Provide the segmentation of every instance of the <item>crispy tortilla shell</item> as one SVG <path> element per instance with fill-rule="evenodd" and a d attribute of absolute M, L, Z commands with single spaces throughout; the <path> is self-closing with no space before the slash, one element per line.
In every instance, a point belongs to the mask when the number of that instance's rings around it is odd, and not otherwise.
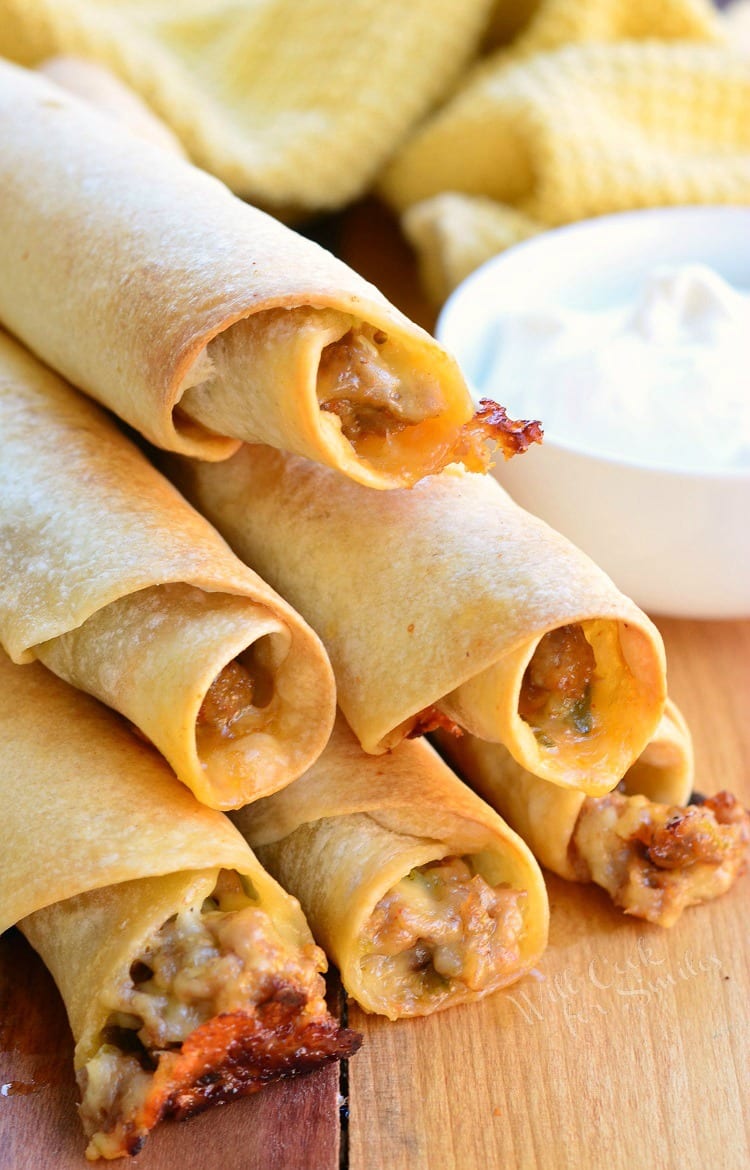
<path fill-rule="evenodd" d="M 170 152 L 150 143 L 38 75 L 7 63 L 0 64 L 0 115 L 4 130 L 0 165 L 0 320 L 42 359 L 162 448 L 213 460 L 225 459 L 244 440 L 269 443 L 317 459 L 376 488 L 410 483 L 448 461 L 464 426 L 474 414 L 471 396 L 455 362 L 433 338 L 401 314 L 375 288 L 324 249 L 235 197 L 223 184 Z M 342 346 L 352 392 L 317 386 L 323 355 Z M 369 418 L 370 373 L 379 387 L 372 424 L 346 426 L 351 397 Z M 350 341 L 363 341 L 364 367 L 356 344 L 350 354 Z"/>
<path fill-rule="evenodd" d="M 223 541 L 102 412 L 0 330 L 0 642 L 16 663 L 41 658 L 58 674 L 122 712 L 160 749 L 183 782 L 204 802 L 222 808 L 238 806 L 295 778 L 324 747 L 335 715 L 334 683 L 326 653 L 310 627 L 267 584 L 238 561 Z M 237 725 L 211 735 L 200 712 L 214 680 L 236 659 L 267 680 L 267 692 Z"/>
<path fill-rule="evenodd" d="M 376 494 L 306 460 L 255 446 L 243 448 L 221 467 L 186 460 L 173 462 L 171 472 L 192 502 L 217 526 L 238 554 L 295 605 L 323 639 L 335 671 L 339 704 L 366 752 L 383 752 L 407 736 L 449 720 L 484 738 L 503 742 L 523 767 L 554 782 L 594 793 L 610 790 L 649 742 L 661 717 L 666 689 L 663 641 L 653 624 L 589 558 L 549 527 L 514 504 L 494 478 L 451 468 L 409 489 Z M 593 663 L 583 729 L 561 718 L 546 738 L 521 717 L 519 707 L 527 671 L 546 634 L 571 629 Z"/>
<path fill-rule="evenodd" d="M 118 715 L 55 677 L 40 664 L 16 666 L 0 653 L 0 743 L 4 760 L 0 792 L 6 812 L 0 832 L 4 868 L 0 907 L 0 931 L 17 923 L 51 971 L 63 997 L 76 1044 L 75 1064 L 84 1099 L 92 1064 L 104 1054 L 115 1055 L 109 1028 L 119 1009 L 123 985 L 134 981 L 133 966 L 166 922 L 211 898 L 222 874 L 231 871 L 241 879 L 242 899 L 251 905 L 257 930 L 271 931 L 279 955 L 291 955 L 289 970 L 301 971 L 299 989 L 278 978 L 278 1014 L 263 965 L 272 950 L 260 955 L 258 972 L 251 977 L 263 999 L 252 1000 L 229 1021 L 216 1014 L 197 1029 L 186 1022 L 184 1042 L 169 1045 L 140 1073 L 154 1072 L 142 1097 L 121 1096 L 118 1079 L 112 1081 L 114 1105 L 87 1132 L 92 1140 L 87 1155 L 113 1157 L 137 1152 L 150 1128 L 164 1116 L 180 1116 L 258 1088 L 271 1079 L 303 1071 L 356 1049 L 357 1037 L 339 1029 L 325 1010 L 321 972 L 326 966 L 298 904 L 265 871 L 244 840 L 223 814 L 201 805 L 173 776 L 157 752 L 137 738 Z M 200 978 L 201 954 L 193 949 L 193 966 L 182 972 L 189 979 Z M 125 1069 L 130 1049 L 119 1053 Z"/>
<path fill-rule="evenodd" d="M 521 836 L 544 867 L 569 880 L 576 880 L 578 874 L 569 850 L 579 814 L 586 798 L 584 790 L 564 789 L 532 774 L 519 765 L 502 745 L 483 741 L 470 734 L 456 738 L 437 731 L 435 738 L 441 752 L 478 794 L 500 813 Z M 683 715 L 675 703 L 669 698 L 655 735 L 622 779 L 622 789 L 629 794 L 641 794 L 654 801 L 672 805 L 685 805 L 690 798 L 694 776 L 692 740 Z"/>
<path fill-rule="evenodd" d="M 475 869 L 490 885 L 521 891 L 522 925 L 517 958 L 491 982 L 491 991 L 511 983 L 536 963 L 546 944 L 548 921 L 546 893 L 539 869 L 521 839 L 482 801 L 455 777 L 424 739 L 405 742 L 385 756 L 367 756 L 340 716 L 326 750 L 306 774 L 284 791 L 231 814 L 234 821 L 273 874 L 300 900 L 317 939 L 340 969 L 345 988 L 364 1008 L 396 1018 L 408 1014 L 425 1014 L 484 995 L 459 986 L 447 994 L 428 994 L 407 1006 L 397 992 L 389 1001 L 362 966 L 362 935 L 381 897 L 416 868 L 450 856 L 469 857 Z"/>

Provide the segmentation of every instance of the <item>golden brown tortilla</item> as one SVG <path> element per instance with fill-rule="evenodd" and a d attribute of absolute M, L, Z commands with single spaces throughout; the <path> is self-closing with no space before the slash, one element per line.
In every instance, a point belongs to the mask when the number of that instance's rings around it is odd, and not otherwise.
<path fill-rule="evenodd" d="M 464 423 L 473 436 L 473 403 L 456 363 L 435 340 L 396 310 L 376 289 L 325 250 L 233 196 L 222 183 L 101 114 L 37 74 L 6 63 L 0 65 L 0 118 L 4 130 L 0 159 L 0 321 L 42 359 L 161 447 L 215 461 L 230 455 L 240 440 L 263 442 L 317 459 L 375 488 L 409 484 L 455 458 L 484 459 L 482 437 L 464 444 Z"/>
<path fill-rule="evenodd" d="M 553 530 L 515 505 L 492 477 L 451 468 L 406 490 L 375 493 L 309 461 L 257 446 L 243 448 L 221 466 L 185 461 L 172 471 L 190 500 L 220 529 L 239 556 L 267 579 L 306 617 L 325 643 L 336 675 L 339 704 L 366 752 L 381 752 L 410 735 L 451 720 L 481 737 L 503 742 L 523 767 L 554 782 L 596 793 L 610 790 L 645 747 L 659 723 L 665 698 L 665 666 L 662 639 L 653 624 L 586 556 Z M 594 665 L 579 707 L 536 729 L 519 713 L 528 669 L 537 656 L 546 634 L 559 630 L 572 633 Z"/>
<path fill-rule="evenodd" d="M 168 1053 L 154 1054 L 145 1103 L 124 1100 L 98 1135 L 90 1130 L 90 1156 L 135 1153 L 149 1129 L 162 1117 L 206 1107 L 198 1074 L 208 1074 L 216 1102 L 257 1089 L 267 1080 L 309 1067 L 352 1049 L 352 1034 L 341 1033 L 322 1005 L 324 957 L 315 945 L 298 903 L 267 874 L 240 835 L 223 815 L 202 805 L 176 780 L 155 750 L 138 739 L 116 714 L 58 679 L 39 664 L 15 666 L 0 652 L 0 791 L 4 812 L 0 834 L 3 874 L 0 896 L 0 931 L 17 922 L 50 969 L 63 996 L 76 1043 L 75 1065 L 84 1094 L 95 1058 L 111 1060 L 118 1042 L 109 1035 L 114 1027 L 137 1025 L 116 1015 L 117 994 L 134 979 L 132 968 L 151 938 L 174 917 L 212 896 L 221 872 L 238 874 L 257 927 L 271 936 L 305 978 L 304 989 L 287 1001 L 284 1020 L 273 1024 L 278 1013 L 272 1002 L 249 1000 L 226 1024 L 234 1040 L 234 1064 L 225 1068 L 221 1036 L 209 1021 Z M 260 952 L 257 983 L 267 995 L 262 966 L 269 954 Z M 290 1035 L 300 1047 L 295 1058 L 288 1051 Z M 182 1110 L 176 1110 L 172 1088 L 179 1089 Z"/>
<path fill-rule="evenodd" d="M 365 1009 L 390 1016 L 422 1015 L 477 998 L 514 981 L 536 963 L 547 941 L 548 911 L 546 893 L 540 871 L 522 840 L 456 777 L 424 740 L 405 742 L 384 756 L 366 756 L 341 716 L 323 754 L 305 775 L 285 790 L 231 814 L 234 821 L 278 880 L 299 898 L 316 937 L 339 968 L 345 988 Z M 386 971 L 380 958 L 373 959 L 365 942 L 376 907 L 404 879 L 419 884 L 422 868 L 450 858 L 462 859 L 477 878 L 466 902 L 452 908 L 444 891 L 435 908 L 441 945 L 452 948 L 454 964 L 448 977 L 434 953 L 419 955 L 419 931 L 410 927 L 417 940 L 396 940 L 396 971 Z M 477 940 L 487 888 L 500 887 L 499 898 L 517 898 L 518 934 L 490 958 L 490 939 Z M 479 980 L 474 971 L 459 970 L 461 957 L 474 943 L 487 967 Z M 465 937 L 446 937 L 462 913 L 467 924 Z M 394 906 L 396 930 L 409 929 Z M 414 978 L 414 964 L 421 964 L 418 978 Z"/>
<path fill-rule="evenodd" d="M 18 664 L 38 657 L 64 678 L 108 703 L 130 719 L 163 753 L 180 778 L 205 802 L 219 808 L 235 807 L 298 776 L 325 745 L 335 714 L 334 686 L 330 666 L 318 638 L 290 607 L 232 554 L 223 541 L 96 406 L 74 391 L 0 330 L 0 642 Z M 222 693 L 223 708 L 212 721 L 206 705 L 215 680 L 240 669 L 243 679 L 258 680 L 251 694 Z"/>

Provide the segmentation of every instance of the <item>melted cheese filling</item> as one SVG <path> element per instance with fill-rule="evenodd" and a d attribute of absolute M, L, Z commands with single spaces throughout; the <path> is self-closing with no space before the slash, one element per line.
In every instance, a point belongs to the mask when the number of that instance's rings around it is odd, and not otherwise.
<path fill-rule="evenodd" d="M 596 660 L 594 652 L 580 625 L 565 625 L 549 632 L 542 637 L 525 671 L 519 698 L 519 715 L 530 726 L 539 742 L 546 747 L 552 746 L 560 736 L 570 739 L 587 738 L 595 729 L 596 717 L 592 707 L 592 689 L 595 677 Z"/>
<path fill-rule="evenodd" d="M 341 339 L 326 346 L 322 352 L 318 371 L 317 394 L 322 410 L 336 414 L 340 420 L 342 433 L 353 446 L 368 436 L 382 437 L 439 415 L 444 405 L 437 380 L 416 371 L 407 363 L 399 362 L 385 332 L 367 327 L 351 328 Z"/>
<path fill-rule="evenodd" d="M 590 880 L 603 887 L 626 913 L 663 926 L 671 926 L 686 907 L 714 898 L 728 890 L 747 866 L 750 841 L 750 816 L 730 793 L 721 793 L 700 805 L 681 807 L 653 803 L 643 796 L 627 796 L 615 791 L 602 798 L 586 798 L 579 815 L 571 846 L 571 856 L 582 880 Z"/>
<path fill-rule="evenodd" d="M 418 371 L 411 356 L 384 332 L 335 310 L 306 308 L 270 309 L 242 320 L 212 340 L 187 373 L 181 387 L 181 401 L 175 412 L 178 419 L 191 419 L 218 433 L 231 434 L 251 442 L 260 439 L 253 397 L 254 386 L 276 379 L 306 378 L 309 389 L 314 390 L 321 410 L 338 415 L 343 435 L 354 447 L 367 438 L 383 438 L 430 419 L 437 419 L 446 406 L 438 377 Z"/>
<path fill-rule="evenodd" d="M 263 730 L 272 720 L 278 707 L 272 673 L 257 660 L 251 649 L 224 667 L 213 681 L 201 705 L 197 718 L 196 731 L 199 753 L 204 752 L 214 739 L 236 739 L 248 734 Z"/>
<path fill-rule="evenodd" d="M 82 1095 L 80 1114 L 90 1142 L 87 1158 L 122 1156 L 127 1134 L 145 1110 L 156 1068 L 163 1056 L 176 1052 L 195 1029 L 223 1013 L 250 1012 L 283 985 L 299 1000 L 300 1010 L 311 1017 L 326 1017 L 325 986 L 319 971 L 325 969 L 325 957 L 313 943 L 300 949 L 291 947 L 281 937 L 266 913 L 247 897 L 236 874 L 223 873 L 213 898 L 177 913 L 149 940 L 107 1002 L 109 1014 L 98 1051 L 77 1074 Z"/>
<path fill-rule="evenodd" d="M 503 887 L 492 887 L 473 869 L 469 860 L 451 856 L 414 869 L 378 902 L 362 937 L 361 970 L 377 990 L 376 996 L 408 1014 L 427 998 L 448 1001 L 465 995 L 486 993 L 507 980 L 508 975 L 520 962 L 520 940 L 523 929 L 522 892 Z"/>

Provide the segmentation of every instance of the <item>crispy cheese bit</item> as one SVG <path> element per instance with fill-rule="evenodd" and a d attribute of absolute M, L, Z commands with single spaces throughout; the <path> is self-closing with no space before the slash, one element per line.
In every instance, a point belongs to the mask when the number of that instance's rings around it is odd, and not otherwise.
<path fill-rule="evenodd" d="M 529 725 L 537 738 L 544 746 L 552 746 L 561 734 L 567 737 L 586 737 L 594 728 L 594 717 L 591 706 L 591 694 L 596 664 L 594 652 L 580 625 L 565 625 L 549 632 L 542 637 L 525 671 L 520 692 L 518 709 L 520 717 Z"/>
<path fill-rule="evenodd" d="M 322 410 L 336 414 L 340 420 L 342 433 L 355 447 L 361 439 L 371 436 L 385 437 L 430 418 L 436 418 L 444 405 L 438 382 L 432 377 L 408 367 L 402 368 L 389 343 L 387 334 L 380 330 L 362 327 L 350 330 L 341 338 L 323 349 L 318 370 L 317 393 Z"/>
<path fill-rule="evenodd" d="M 265 912 L 245 896 L 237 876 L 224 873 L 212 900 L 177 913 L 149 940 L 108 1003 L 109 1015 L 97 1052 L 77 1074 L 82 1097 L 80 1113 L 89 1142 L 86 1158 L 114 1158 L 138 1153 L 151 1128 L 164 1118 L 183 1119 L 207 1107 L 259 1090 L 266 1082 L 307 1071 L 327 1061 L 349 1055 L 359 1047 L 360 1036 L 341 1028 L 325 1009 L 324 954 L 313 944 L 296 949 L 284 941 Z"/>
<path fill-rule="evenodd" d="M 439 1003 L 490 992 L 505 983 L 520 959 L 520 940 L 523 928 L 522 891 L 490 886 L 479 874 L 475 873 L 468 859 L 450 857 L 414 869 L 378 902 L 362 937 L 361 970 L 383 1001 L 403 1015 L 416 1014 L 427 1000 L 432 1011 Z"/>
<path fill-rule="evenodd" d="M 269 671 L 254 660 L 251 652 L 244 656 L 244 661 L 234 660 L 221 670 L 212 683 L 201 705 L 197 719 L 198 735 L 206 737 L 213 735 L 231 739 L 262 729 L 268 721 L 274 694 L 273 680 Z"/>
<path fill-rule="evenodd" d="M 717 897 L 729 889 L 747 867 L 750 850 L 750 816 L 733 794 L 724 791 L 700 804 L 683 807 L 653 803 L 643 796 L 628 796 L 615 792 L 600 798 L 586 798 L 579 815 L 571 846 L 571 854 L 582 880 L 591 880 L 608 891 L 615 904 L 631 915 L 664 926 L 672 926 L 685 908 Z"/>
<path fill-rule="evenodd" d="M 462 463 L 469 471 L 484 472 L 489 468 L 493 451 L 498 448 L 506 461 L 514 456 L 526 452 L 532 444 L 541 444 L 543 440 L 543 428 L 538 420 L 514 420 L 509 418 L 505 408 L 490 399 L 482 398 L 474 416 L 461 429 L 450 457 L 446 462 Z"/>
<path fill-rule="evenodd" d="M 419 371 L 389 343 L 388 335 L 382 330 L 362 326 L 348 330 L 345 336 L 323 348 L 318 370 L 317 395 L 322 410 L 334 414 L 339 418 L 343 435 L 356 449 L 371 438 L 385 440 L 426 421 L 438 419 L 444 407 L 444 399 L 439 383 L 434 376 Z M 483 472 L 490 466 L 492 449 L 499 447 L 505 459 L 525 451 L 533 443 L 541 442 L 543 433 L 539 422 L 526 420 L 519 422 L 509 419 L 504 408 L 489 399 L 482 399 L 474 416 L 460 427 L 452 437 L 434 434 L 434 453 L 422 473 L 434 473 L 451 463 L 461 463 L 469 470 Z"/>

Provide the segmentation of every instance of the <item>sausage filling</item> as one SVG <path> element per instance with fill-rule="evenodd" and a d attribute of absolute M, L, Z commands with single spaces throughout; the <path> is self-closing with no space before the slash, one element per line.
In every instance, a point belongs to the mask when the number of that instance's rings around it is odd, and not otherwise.
<path fill-rule="evenodd" d="M 475 871 L 468 859 L 449 857 L 414 869 L 377 903 L 363 938 L 362 970 L 381 991 L 383 1000 L 397 1005 L 408 1015 L 426 998 L 444 1000 L 489 992 L 507 981 L 508 975 L 520 962 L 520 940 L 523 928 L 522 891 L 491 886 Z"/>
<path fill-rule="evenodd" d="M 212 683 L 200 708 L 197 719 L 197 734 L 199 741 L 217 737 L 233 739 L 265 728 L 273 712 L 275 691 L 271 673 L 257 661 L 245 654 L 242 661 L 238 659 L 231 662 L 219 673 Z"/>
<path fill-rule="evenodd" d="M 401 372 L 389 350 L 387 334 L 380 330 L 360 328 L 350 330 L 339 340 L 325 347 L 322 352 L 318 372 L 317 394 L 322 409 L 336 414 L 340 418 L 343 434 L 354 446 L 365 435 L 384 436 L 389 433 L 396 433 L 427 418 L 437 418 L 443 406 L 443 399 L 435 379 L 408 369 Z"/>
<path fill-rule="evenodd" d="M 267 386 L 295 379 L 312 379 L 320 410 L 338 417 L 342 434 L 361 459 L 383 465 L 395 463 L 409 481 L 440 470 L 451 462 L 462 463 L 468 470 L 485 471 L 490 463 L 490 447 L 499 447 L 506 459 L 541 441 L 542 431 L 538 421 L 512 421 L 501 406 L 483 399 L 475 415 L 461 426 L 444 417 L 453 413 L 443 387 L 443 369 L 421 371 L 415 354 L 382 330 L 335 310 L 306 308 L 268 309 L 236 323 L 213 339 L 187 372 L 180 386 L 180 401 L 173 411 L 176 425 L 189 429 L 197 423 L 213 432 L 253 442 L 264 441 L 288 448 L 288 420 L 270 424 L 263 403 Z"/>
<path fill-rule="evenodd" d="M 164 1116 L 185 1117 L 207 1106 L 253 1091 L 268 1081 L 352 1052 L 358 1045 L 358 1037 L 339 1029 L 325 1007 L 324 955 L 313 943 L 298 949 L 284 942 L 265 912 L 244 893 L 238 876 L 224 872 L 211 899 L 177 913 L 149 940 L 108 1002 L 109 1014 L 98 1051 L 77 1074 L 82 1095 L 81 1116 L 89 1140 L 88 1159 L 117 1157 L 138 1152 L 148 1131 Z"/>
<path fill-rule="evenodd" d="M 700 804 L 683 807 L 653 803 L 643 796 L 627 796 L 615 791 L 602 798 L 586 798 L 579 815 L 571 846 L 571 857 L 581 880 L 593 881 L 608 891 L 615 904 L 631 915 L 664 926 L 671 926 L 686 907 L 715 898 L 729 889 L 746 868 L 750 843 L 750 816 L 735 797 L 724 791 Z"/>
<path fill-rule="evenodd" d="M 552 747 L 560 736 L 577 739 L 589 736 L 595 728 L 595 718 L 591 702 L 596 663 L 593 649 L 579 625 L 567 625 L 551 631 L 542 637 L 525 671 L 519 698 L 519 715 L 529 725 L 542 746 Z"/>
<path fill-rule="evenodd" d="M 415 369 L 409 359 L 389 344 L 388 334 L 381 330 L 360 325 L 323 349 L 318 370 L 317 394 L 322 410 L 337 414 L 343 435 L 356 448 L 369 438 L 384 439 L 401 433 L 404 429 L 439 417 L 445 407 L 438 380 Z M 488 445 L 500 447 L 505 459 L 525 451 L 531 444 L 543 440 L 539 422 L 524 420 L 519 422 L 509 419 L 503 407 L 488 399 L 483 399 L 475 415 L 462 426 L 449 441 L 439 441 L 435 435 L 435 460 L 421 470 L 423 474 L 438 472 L 450 462 L 462 463 L 468 470 L 483 472 L 490 466 Z"/>

